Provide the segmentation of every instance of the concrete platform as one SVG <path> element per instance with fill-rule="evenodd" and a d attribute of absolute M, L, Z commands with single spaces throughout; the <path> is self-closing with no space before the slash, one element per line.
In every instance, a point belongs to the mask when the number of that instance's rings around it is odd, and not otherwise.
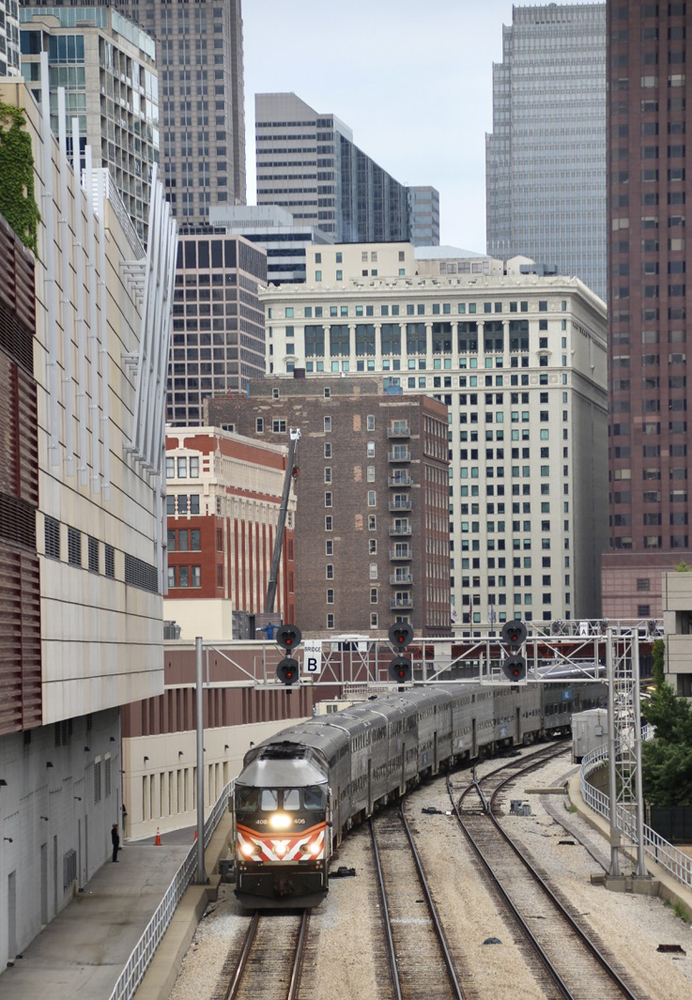
<path fill-rule="evenodd" d="M 109 859 L 51 923 L 26 947 L 22 957 L 0 974 L 0 997 L 4 1000 L 26 1000 L 48 996 L 52 1000 L 108 1000 L 127 961 L 194 842 L 194 828 L 162 835 L 162 846 L 156 846 L 153 841 L 127 842 L 121 850 L 117 865 Z M 198 923 L 208 903 L 217 897 L 218 879 L 213 873 L 220 857 L 227 857 L 231 815 L 226 814 L 219 824 L 205 855 L 205 867 L 209 883 L 205 886 L 191 886 L 182 899 L 147 974 L 136 995 L 139 1000 L 145 997 L 167 997 Z"/>

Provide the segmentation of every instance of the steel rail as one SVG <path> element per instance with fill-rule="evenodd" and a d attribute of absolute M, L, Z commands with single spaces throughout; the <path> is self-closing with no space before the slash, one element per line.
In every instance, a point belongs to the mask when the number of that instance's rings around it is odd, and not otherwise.
<path fill-rule="evenodd" d="M 390 973 L 396 1000 L 403 1000 L 397 962 L 390 914 L 384 882 L 384 878 L 373 820 L 370 818 L 369 823 L 374 857 L 383 911 L 388 948 Z"/>
<path fill-rule="evenodd" d="M 249 957 L 256 934 L 260 918 L 260 914 L 257 910 L 251 918 L 234 974 L 227 991 L 225 1000 L 235 1000 L 248 962 Z"/>
<path fill-rule="evenodd" d="M 287 1000 L 297 1000 L 305 950 L 305 945 L 310 916 L 310 910 L 305 909 L 302 915 L 296 950 L 290 982 Z"/>
<path fill-rule="evenodd" d="M 574 1000 L 574 996 L 559 974 L 538 940 L 521 915 L 486 859 L 483 852 L 464 822 L 460 806 L 465 796 L 475 787 L 481 800 L 489 806 L 485 811 L 492 824 L 567 922 L 587 950 L 592 955 L 608 977 L 614 982 L 628 1000 L 637 1000 L 636 996 L 568 911 L 556 895 L 505 831 L 493 812 L 496 795 L 508 784 L 521 775 L 533 770 L 546 760 L 561 753 L 562 749 L 552 754 L 538 753 L 531 756 L 525 766 L 514 770 L 494 789 L 488 803 L 480 788 L 480 782 L 475 779 L 456 802 L 449 777 L 447 781 L 448 790 L 457 819 L 479 859 L 538 953 L 551 977 L 565 996 Z M 500 768 L 485 777 L 490 778 L 506 768 Z"/>

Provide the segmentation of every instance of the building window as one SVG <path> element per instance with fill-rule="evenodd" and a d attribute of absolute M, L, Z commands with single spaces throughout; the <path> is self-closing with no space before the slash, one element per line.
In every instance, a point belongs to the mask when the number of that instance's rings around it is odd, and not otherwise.
<path fill-rule="evenodd" d="M 378 628 L 378 617 L 377 613 L 371 613 L 370 618 L 370 626 L 372 630 Z"/>
<path fill-rule="evenodd" d="M 332 507 L 332 491 L 326 491 L 324 497 L 324 507 Z"/>
<path fill-rule="evenodd" d="M 177 477 L 182 479 L 187 478 L 187 458 L 177 458 Z"/>
<path fill-rule="evenodd" d="M 375 466 L 367 466 L 367 482 L 375 482 Z"/>
<path fill-rule="evenodd" d="M 114 549 L 111 545 L 105 544 L 105 574 L 107 578 L 115 578 L 114 555 Z"/>
<path fill-rule="evenodd" d="M 99 544 L 97 539 L 91 536 L 88 536 L 88 569 L 92 572 L 99 573 Z"/>
<path fill-rule="evenodd" d="M 189 478 L 199 478 L 199 456 L 193 456 L 189 458 Z"/>
<path fill-rule="evenodd" d="M 325 555 L 329 556 L 333 555 L 333 540 L 330 539 L 325 541 Z"/>
<path fill-rule="evenodd" d="M 334 591 L 331 587 L 326 590 L 326 604 L 334 604 Z"/>
<path fill-rule="evenodd" d="M 256 418 L 256 432 L 261 434 L 264 430 L 264 418 Z"/>
<path fill-rule="evenodd" d="M 326 574 L 326 579 L 330 580 L 334 580 L 334 568 L 333 564 L 327 564 L 325 568 Z"/>
<path fill-rule="evenodd" d="M 368 531 L 377 531 L 376 515 L 368 515 Z"/>
<path fill-rule="evenodd" d="M 175 475 L 175 457 L 166 457 L 166 478 L 173 478 Z"/>
<path fill-rule="evenodd" d="M 324 443 L 324 458 L 332 458 L 332 443 Z"/>
<path fill-rule="evenodd" d="M 332 483 L 332 471 L 331 467 L 325 467 L 324 472 L 324 483 Z"/>
<path fill-rule="evenodd" d="M 201 566 L 197 565 L 190 568 L 190 587 L 201 587 Z"/>
<path fill-rule="evenodd" d="M 369 548 L 368 546 L 369 554 L 372 555 L 377 554 L 377 539 L 369 539 Z"/>
<path fill-rule="evenodd" d="M 370 507 L 376 507 L 376 491 L 370 490 L 367 495 L 367 505 Z"/>
<path fill-rule="evenodd" d="M 282 418 L 280 419 L 272 419 L 272 431 L 275 433 L 286 433 L 286 420 Z"/>
<path fill-rule="evenodd" d="M 332 630 L 333 630 L 335 626 L 334 617 L 334 613 L 329 613 L 326 617 L 326 628 Z"/>
<path fill-rule="evenodd" d="M 325 516 L 325 531 L 333 531 L 333 519 L 331 515 Z"/>
<path fill-rule="evenodd" d="M 637 591 L 650 591 L 650 578 L 637 578 Z"/>
<path fill-rule="evenodd" d="M 375 457 L 375 441 L 367 441 L 367 457 L 370 458 Z"/>
<path fill-rule="evenodd" d="M 328 386 L 323 389 L 323 395 L 325 399 L 331 398 L 331 390 Z"/>
<path fill-rule="evenodd" d="M 370 589 L 370 604 L 378 604 L 378 589 L 374 587 Z"/>
<path fill-rule="evenodd" d="M 81 532 L 77 529 L 68 526 L 68 562 L 73 565 L 81 566 L 82 559 L 81 556 Z"/>
<path fill-rule="evenodd" d="M 45 520 L 45 554 L 49 557 L 60 559 L 60 522 L 54 518 L 46 515 Z"/>
<path fill-rule="evenodd" d="M 375 431 L 375 415 L 367 415 L 366 420 L 367 431 Z"/>
<path fill-rule="evenodd" d="M 650 605 L 648 604 L 637 605 L 637 613 L 638 617 L 643 618 L 648 618 L 650 615 Z"/>
<path fill-rule="evenodd" d="M 324 419 L 324 432 L 331 432 L 332 428 L 332 420 L 331 416 L 325 416 Z"/>
<path fill-rule="evenodd" d="M 378 568 L 377 563 L 369 563 L 369 578 L 372 580 L 376 580 L 378 577 Z"/>

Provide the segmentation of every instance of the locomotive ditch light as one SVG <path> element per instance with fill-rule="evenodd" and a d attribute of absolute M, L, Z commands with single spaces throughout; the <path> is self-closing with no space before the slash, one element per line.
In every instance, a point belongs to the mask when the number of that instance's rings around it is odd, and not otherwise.
<path fill-rule="evenodd" d="M 276 636 L 276 642 L 284 649 L 288 651 L 295 649 L 299 646 L 302 640 L 302 634 L 300 629 L 295 624 L 284 624 L 278 628 Z"/>
<path fill-rule="evenodd" d="M 286 657 L 281 660 L 277 666 L 277 678 L 285 685 L 290 686 L 297 682 L 299 678 L 299 664 L 297 660 L 291 657 Z"/>

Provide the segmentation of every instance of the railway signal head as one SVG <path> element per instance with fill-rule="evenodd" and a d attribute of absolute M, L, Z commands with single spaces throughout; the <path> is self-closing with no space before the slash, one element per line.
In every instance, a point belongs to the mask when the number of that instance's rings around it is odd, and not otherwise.
<path fill-rule="evenodd" d="M 509 648 L 509 655 L 504 658 L 501 667 L 505 677 L 513 683 L 517 683 L 525 679 L 527 666 L 525 657 L 522 655 L 521 648 L 527 637 L 527 626 L 520 620 L 516 619 L 504 624 L 501 635 L 503 641 Z"/>
<path fill-rule="evenodd" d="M 413 628 L 409 623 L 401 622 L 395 622 L 389 629 L 388 635 L 390 643 L 398 649 L 402 649 L 409 645 L 413 638 Z"/>
<path fill-rule="evenodd" d="M 391 679 L 399 683 L 405 683 L 411 680 L 412 670 L 411 658 L 402 656 L 396 656 L 390 661 L 389 668 L 389 674 Z"/>
<path fill-rule="evenodd" d="M 302 640 L 302 635 L 300 630 L 296 625 L 290 624 L 284 624 L 278 628 L 276 636 L 276 642 L 285 650 L 290 651 L 297 648 L 300 644 Z"/>
<path fill-rule="evenodd" d="M 282 683 L 288 686 L 292 685 L 298 681 L 299 677 L 299 662 L 295 659 L 290 657 L 286 657 L 279 662 L 277 669 L 277 677 Z"/>
<path fill-rule="evenodd" d="M 406 648 L 413 639 L 413 627 L 407 622 L 396 622 L 390 626 L 388 633 L 389 640 L 398 652 L 389 664 L 389 674 L 391 679 L 399 683 L 405 683 L 411 680 L 412 672 L 412 665 L 410 657 L 401 655 L 398 651 Z"/>

